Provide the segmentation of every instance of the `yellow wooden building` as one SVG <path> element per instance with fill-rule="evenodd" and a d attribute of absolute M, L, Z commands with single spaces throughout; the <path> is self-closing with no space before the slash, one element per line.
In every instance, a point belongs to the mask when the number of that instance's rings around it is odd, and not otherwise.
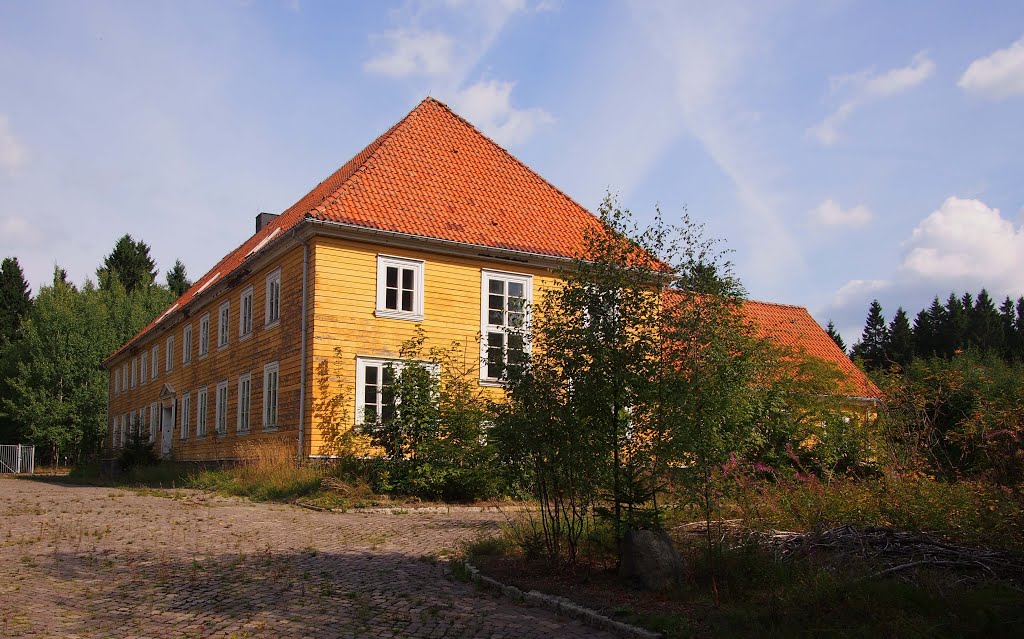
<path fill-rule="evenodd" d="M 316 410 L 318 389 L 314 376 L 319 362 L 331 361 L 332 393 L 340 388 L 349 401 L 345 411 L 353 425 L 380 409 L 383 368 L 398 356 L 401 345 L 421 328 L 430 343 L 443 346 L 456 340 L 467 346 L 466 364 L 479 370 L 479 385 L 500 391 L 507 325 L 516 322 L 521 308 L 552 281 L 554 271 L 581 251 L 586 233 L 599 227 L 598 219 L 439 102 L 429 98 L 283 213 L 259 215 L 255 234 L 217 264 L 154 321 L 104 362 L 109 370 L 109 442 L 116 451 L 132 432 L 149 433 L 163 456 L 200 461 L 236 458 L 239 444 L 271 438 L 293 442 L 298 456 L 315 457 L 325 453 L 323 433 Z M 837 348 L 832 356 L 846 359 Z"/>

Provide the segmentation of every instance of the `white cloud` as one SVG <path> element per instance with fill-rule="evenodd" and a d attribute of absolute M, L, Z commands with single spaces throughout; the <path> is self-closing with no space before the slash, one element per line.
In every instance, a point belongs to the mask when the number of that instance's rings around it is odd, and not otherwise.
<path fill-rule="evenodd" d="M 934 73 L 935 65 L 925 52 L 918 52 L 907 66 L 895 68 L 878 75 L 869 70 L 830 79 L 831 94 L 846 96 L 835 111 L 818 124 L 808 129 L 807 133 L 823 145 L 832 145 L 839 141 L 841 135 L 839 129 L 853 113 L 865 105 L 900 93 L 920 85 Z"/>
<path fill-rule="evenodd" d="M 999 209 L 991 208 L 979 200 L 950 197 L 916 227 L 905 246 L 907 250 L 901 266 L 905 276 L 916 280 L 983 285 L 1003 291 L 1024 289 L 1024 229 L 1001 215 Z"/>
<path fill-rule="evenodd" d="M 523 142 L 534 134 L 539 127 L 555 122 L 554 118 L 541 108 L 518 109 L 512 106 L 511 95 L 514 83 L 506 81 L 484 80 L 467 87 L 456 94 L 453 105 L 460 114 L 502 145 L 513 145 Z"/>
<path fill-rule="evenodd" d="M 854 228 L 859 228 L 868 225 L 873 218 L 873 214 L 865 205 L 858 205 L 844 210 L 837 202 L 831 199 L 827 199 L 810 212 L 811 221 L 826 226 L 844 226 Z"/>
<path fill-rule="evenodd" d="M 851 280 L 836 291 L 827 307 L 818 316 L 836 318 L 846 332 L 862 321 L 869 302 L 873 299 L 880 300 L 889 318 L 900 304 L 912 314 L 927 305 L 936 294 L 942 299 L 950 292 L 976 292 L 984 287 L 997 300 L 1007 295 L 1015 298 L 1024 293 L 1024 227 L 1004 217 L 997 208 L 992 208 L 980 200 L 949 197 L 942 205 L 919 222 L 903 245 L 903 256 L 887 278 Z"/>
<path fill-rule="evenodd" d="M 24 147 L 14 136 L 10 129 L 8 117 L 4 114 L 0 114 L 0 170 L 4 170 L 8 173 L 12 175 L 20 168 L 22 167 L 26 159 L 26 152 Z"/>
<path fill-rule="evenodd" d="M 453 40 L 442 32 L 426 32 L 408 28 L 401 28 L 387 32 L 375 37 L 385 43 L 386 52 L 367 61 L 363 68 L 369 72 L 398 78 L 414 75 L 430 75 L 435 76 L 449 74 L 453 69 Z"/>
<path fill-rule="evenodd" d="M 958 81 L 958 86 L 966 91 L 978 94 L 991 99 L 1000 99 L 1018 95 L 1024 95 L 1024 36 L 1008 47 L 994 52 L 971 63 Z"/>

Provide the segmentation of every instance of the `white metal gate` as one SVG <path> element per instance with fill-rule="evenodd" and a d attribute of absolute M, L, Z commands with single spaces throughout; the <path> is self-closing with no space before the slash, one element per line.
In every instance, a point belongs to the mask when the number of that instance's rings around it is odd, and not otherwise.
<path fill-rule="evenodd" d="M 34 446 L 12 445 L 0 445 L 0 473 L 22 473 L 31 474 L 34 470 Z"/>

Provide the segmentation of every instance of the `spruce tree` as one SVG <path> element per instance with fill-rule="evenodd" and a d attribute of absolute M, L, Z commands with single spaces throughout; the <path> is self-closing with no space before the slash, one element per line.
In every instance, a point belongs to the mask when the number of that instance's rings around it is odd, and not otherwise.
<path fill-rule="evenodd" d="M 914 345 L 913 336 L 907 313 L 900 307 L 889 326 L 886 347 L 886 354 L 888 361 L 895 363 L 903 367 L 909 364 L 914 354 Z"/>
<path fill-rule="evenodd" d="M 1018 355 L 1020 351 L 1020 347 L 1015 329 L 1015 308 L 1014 303 L 1010 297 L 1007 295 L 999 309 L 999 316 L 1003 342 L 1002 356 L 1009 361 L 1015 359 Z"/>
<path fill-rule="evenodd" d="M 15 341 L 23 320 L 31 308 L 31 300 L 30 289 L 20 265 L 16 257 L 7 257 L 0 265 L 0 346 L 11 343 Z"/>
<path fill-rule="evenodd" d="M 939 329 L 938 352 L 940 356 L 948 358 L 953 356 L 958 351 L 964 348 L 967 329 L 968 317 L 962 301 L 952 292 L 948 298 L 944 310 L 943 320 Z"/>
<path fill-rule="evenodd" d="M 970 311 L 968 327 L 968 344 L 980 350 L 1001 354 L 1005 343 L 1001 318 L 987 290 L 983 288 L 979 293 L 973 307 Z"/>
<path fill-rule="evenodd" d="M 175 297 L 180 297 L 191 287 L 192 283 L 188 278 L 186 268 L 179 258 L 175 263 L 171 270 L 166 273 L 166 281 L 168 289 L 173 293 Z"/>
<path fill-rule="evenodd" d="M 860 340 L 854 346 L 852 350 L 853 355 L 861 358 L 867 370 L 873 370 L 884 367 L 886 363 L 886 346 L 888 342 L 888 331 L 880 303 L 876 299 L 871 303 L 864 330 Z"/>
<path fill-rule="evenodd" d="M 110 255 L 105 257 L 103 265 L 96 271 L 102 289 L 110 288 L 112 276 L 117 278 L 129 294 L 139 288 L 147 287 L 155 281 L 158 272 L 154 261 L 150 255 L 150 247 L 141 240 L 136 241 L 127 233 L 118 240 Z"/>
<path fill-rule="evenodd" d="M 826 331 L 829 336 L 844 353 L 846 352 L 846 346 L 840 334 L 836 329 L 832 320 L 829 320 L 827 324 Z"/>

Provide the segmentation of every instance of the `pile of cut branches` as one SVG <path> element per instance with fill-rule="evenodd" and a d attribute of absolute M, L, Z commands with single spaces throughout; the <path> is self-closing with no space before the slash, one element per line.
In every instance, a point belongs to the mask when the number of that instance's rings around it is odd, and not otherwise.
<path fill-rule="evenodd" d="M 876 569 L 865 578 L 912 574 L 924 569 L 935 568 L 970 574 L 980 578 L 996 579 L 1024 585 L 1024 557 L 1012 553 L 950 543 L 927 535 L 881 527 L 863 527 L 843 525 L 820 532 L 756 531 L 743 528 L 738 519 L 710 523 L 724 541 L 731 538 L 740 544 L 753 542 L 773 550 L 780 559 L 817 557 L 836 565 L 870 565 Z M 700 521 L 676 527 L 676 531 L 687 534 L 704 534 L 707 524 Z"/>
<path fill-rule="evenodd" d="M 880 567 L 869 577 L 878 577 L 933 568 L 976 573 L 985 577 L 1024 583 L 1024 559 L 1011 553 L 954 544 L 921 534 L 880 527 L 862 527 L 843 525 L 817 533 L 803 533 L 776 531 L 753 533 L 761 543 L 773 548 L 783 558 L 824 554 L 832 561 L 854 560 L 867 561 Z"/>

